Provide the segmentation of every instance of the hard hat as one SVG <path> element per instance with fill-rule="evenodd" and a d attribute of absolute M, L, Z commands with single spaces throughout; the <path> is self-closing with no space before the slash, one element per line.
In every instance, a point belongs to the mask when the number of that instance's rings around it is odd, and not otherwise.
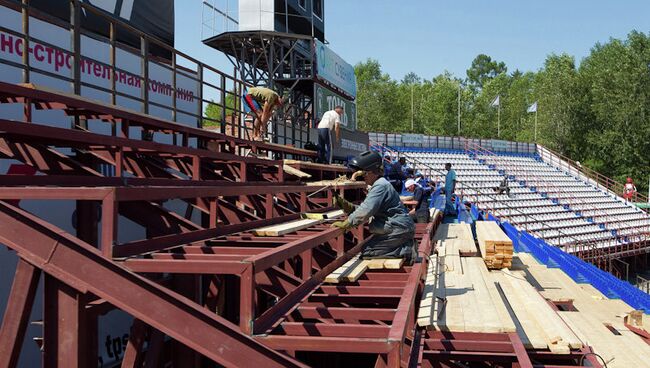
<path fill-rule="evenodd" d="M 357 156 L 350 160 L 349 165 L 353 170 L 374 171 L 378 169 L 382 166 L 382 157 L 378 153 L 371 151 L 365 151 Z"/>
<path fill-rule="evenodd" d="M 408 179 L 405 183 L 405 188 L 408 188 L 414 185 L 416 185 L 416 181 L 412 179 Z"/>

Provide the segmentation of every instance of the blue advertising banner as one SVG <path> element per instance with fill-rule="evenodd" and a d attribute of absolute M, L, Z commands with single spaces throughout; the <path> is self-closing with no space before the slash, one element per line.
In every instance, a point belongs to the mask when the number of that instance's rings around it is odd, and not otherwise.
<path fill-rule="evenodd" d="M 316 66 L 316 74 L 318 78 L 327 82 L 345 92 L 353 97 L 356 97 L 357 88 L 356 83 L 356 79 L 353 66 L 346 62 L 323 43 L 315 38 Z"/>

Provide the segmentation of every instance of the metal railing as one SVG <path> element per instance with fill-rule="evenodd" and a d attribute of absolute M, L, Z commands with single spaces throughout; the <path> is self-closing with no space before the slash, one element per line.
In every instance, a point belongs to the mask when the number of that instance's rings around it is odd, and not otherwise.
<path fill-rule="evenodd" d="M 31 83 L 35 74 L 70 83 L 70 87 L 66 92 L 81 94 L 82 89 L 91 89 L 105 94 L 109 103 L 116 105 L 126 100 L 138 103 L 141 113 L 150 114 L 154 108 L 160 117 L 176 122 L 190 123 L 203 128 L 213 127 L 221 133 L 248 139 L 252 132 L 252 125 L 246 122 L 241 96 L 248 85 L 235 77 L 219 70 L 169 46 L 164 41 L 143 32 L 88 3 L 77 0 L 69 0 L 71 12 L 70 21 L 64 21 L 29 5 L 29 1 L 0 0 L 0 6 L 19 12 L 22 19 L 22 27 L 19 31 L 2 24 L 0 30 L 4 39 L 11 39 L 16 45 L 29 52 L 21 52 L 22 58 L 20 62 L 0 58 L 0 64 L 22 70 L 22 83 Z M 29 25 L 36 19 L 70 31 L 72 47 L 68 50 L 35 36 Z M 292 122 L 289 130 L 285 127 L 273 133 L 278 142 L 302 147 L 309 138 L 309 125 Z M 30 55 L 34 55 L 36 47 L 58 56 L 70 70 L 69 75 L 53 72 L 30 61 Z M 82 53 L 82 37 L 106 43 L 110 61 L 99 60 Z M 93 14 L 108 24 L 110 36 L 106 37 L 83 29 L 81 23 L 81 12 Z M 139 73 L 117 65 L 117 53 L 138 59 L 140 65 Z M 139 49 L 116 41 L 118 34 L 126 33 L 141 40 Z M 83 73 L 99 75 L 108 80 L 108 86 L 89 82 L 83 77 Z M 150 73 L 152 68 L 161 69 L 169 82 L 162 82 L 152 79 Z M 153 101 L 149 95 L 157 91 L 167 96 L 167 102 Z M 210 104 L 220 109 L 219 116 L 206 116 L 205 111 Z M 133 88 L 140 88 L 139 96 L 125 92 L 122 82 Z M 150 52 L 152 47 L 167 53 L 169 57 L 157 57 Z M 196 85 L 196 91 L 182 88 L 181 79 L 188 85 Z M 179 105 L 178 100 L 188 101 L 185 107 Z M 284 122 L 284 117 L 276 116 L 276 120 Z"/>
<path fill-rule="evenodd" d="M 600 188 L 622 200 L 621 195 L 623 192 L 624 184 L 619 182 L 581 164 L 580 164 L 565 156 L 543 146 L 537 144 L 537 152 L 543 160 L 551 165 L 567 172 L 571 175 L 574 175 L 599 188 Z M 641 193 L 637 192 L 634 197 L 634 201 L 648 203 L 649 201 L 648 197 Z"/>

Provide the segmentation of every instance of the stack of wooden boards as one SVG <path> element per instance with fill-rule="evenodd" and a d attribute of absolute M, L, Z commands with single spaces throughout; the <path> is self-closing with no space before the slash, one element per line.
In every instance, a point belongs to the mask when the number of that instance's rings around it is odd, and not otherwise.
<path fill-rule="evenodd" d="M 275 225 L 254 229 L 253 232 L 256 236 L 280 236 L 302 230 L 321 223 L 326 220 L 335 218 L 343 215 L 343 211 L 338 210 L 322 213 L 308 213 L 302 214 L 302 219 L 289 222 L 282 224 Z"/>
<path fill-rule="evenodd" d="M 476 228 L 477 238 L 481 254 L 488 268 L 493 269 L 509 268 L 512 264 L 513 250 L 512 240 L 504 233 L 496 222 L 492 221 L 477 221 Z"/>
<path fill-rule="evenodd" d="M 438 251 L 438 256 L 432 256 L 427 272 L 427 276 L 418 315 L 418 325 L 444 331 L 497 333 L 502 332 L 514 332 L 516 328 L 494 282 L 490 278 L 489 273 L 482 259 L 478 257 L 460 257 L 458 240 L 446 240 Z"/>
<path fill-rule="evenodd" d="M 399 269 L 403 266 L 404 259 L 393 259 L 383 258 L 364 260 L 357 255 L 340 267 L 326 277 L 324 281 L 326 283 L 338 283 L 343 281 L 354 282 L 358 280 L 367 270 L 378 269 Z"/>
<path fill-rule="evenodd" d="M 476 255 L 477 250 L 470 224 L 460 223 L 458 224 L 440 224 L 434 236 L 433 242 L 441 245 L 439 246 L 444 246 L 446 244 L 454 242 L 456 247 L 461 254 L 466 255 Z"/>
<path fill-rule="evenodd" d="M 547 349 L 556 354 L 568 354 L 571 349 L 578 349 L 583 346 L 582 342 L 551 307 L 548 303 L 522 275 L 513 274 L 507 270 L 489 272 L 481 258 L 477 257 L 461 257 L 453 246 L 445 248 L 444 256 L 435 257 L 430 265 L 418 315 L 418 325 L 442 331 L 491 333 L 510 332 L 517 332 L 525 347 L 533 349 Z"/>
<path fill-rule="evenodd" d="M 650 345 L 624 325 L 624 317 L 634 310 L 620 299 L 609 299 L 590 284 L 579 284 L 574 281 L 560 269 L 547 267 L 537 262 L 530 254 L 522 253 L 516 253 L 516 262 L 513 268 L 520 270 L 513 272 L 522 274 L 533 283 L 538 285 L 539 293 L 546 299 L 557 302 L 571 302 L 576 309 L 572 311 L 558 311 L 557 313 L 579 339 L 589 346 L 607 362 L 607 367 L 650 367 Z M 643 319 L 647 320 L 650 316 L 644 315 Z"/>

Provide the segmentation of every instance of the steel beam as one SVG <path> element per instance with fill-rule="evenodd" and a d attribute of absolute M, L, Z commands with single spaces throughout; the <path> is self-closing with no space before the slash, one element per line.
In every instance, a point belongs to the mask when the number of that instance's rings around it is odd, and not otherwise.
<path fill-rule="evenodd" d="M 40 276 L 40 269 L 33 266 L 22 259 L 19 259 L 16 269 L 15 275 L 11 290 L 8 298 L 8 302 L 0 330 L 0 367 L 5 368 L 13 368 L 17 366 L 18 360 L 24 339 Z"/>
<path fill-rule="evenodd" d="M 101 256 L 97 250 L 59 229 L 26 212 L 0 202 L 0 241 L 20 253 L 21 257 L 36 265 L 50 275 L 73 285 L 75 289 L 92 293 L 166 334 L 212 360 L 225 366 L 276 367 L 297 367 L 303 364 L 258 344 L 253 340 L 241 334 L 235 326 L 220 317 L 210 313 L 198 305 L 174 293 L 130 272 Z"/>

